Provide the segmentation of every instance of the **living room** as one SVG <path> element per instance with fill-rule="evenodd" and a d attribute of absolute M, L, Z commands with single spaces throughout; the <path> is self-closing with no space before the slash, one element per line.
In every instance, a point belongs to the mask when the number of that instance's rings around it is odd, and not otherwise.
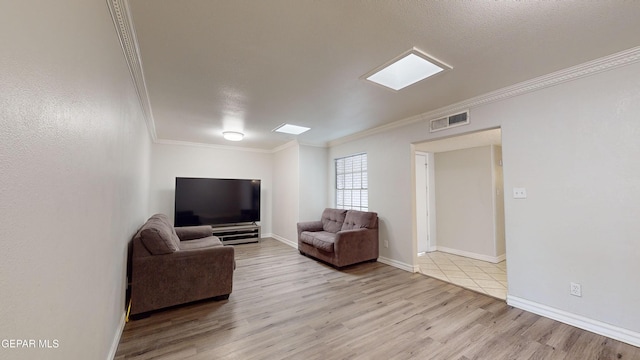
<path fill-rule="evenodd" d="M 0 265 L 1 313 L 0 331 L 3 339 L 36 339 L 58 347 L 32 349 L 0 348 L 0 358 L 101 359 L 112 357 L 124 324 L 127 244 L 140 226 L 155 212 L 172 214 L 172 192 L 175 176 L 242 178 L 261 178 L 263 186 L 261 232 L 290 245 L 296 241 L 296 221 L 316 219 L 324 208 L 333 206 L 333 159 L 359 153 L 368 153 L 370 209 L 380 215 L 380 239 L 389 245 L 380 247 L 380 262 L 412 272 L 416 262 L 412 144 L 499 127 L 502 132 L 509 287 L 507 302 L 514 306 L 640 346 L 640 314 L 637 310 L 640 290 L 632 276 L 640 270 L 638 240 L 640 207 L 639 166 L 640 61 L 640 44 L 617 39 L 604 53 L 539 77 L 522 79 L 504 88 L 432 110 L 394 119 L 392 123 L 332 139 L 324 147 L 293 140 L 268 150 L 189 144 L 176 140 L 152 139 L 153 127 L 128 68 L 109 10 L 103 1 L 66 1 L 52 3 L 14 2 L 0 13 L 3 41 L 0 76 L 2 90 L 0 126 L 4 139 L 0 142 L 1 200 L 0 238 L 4 248 Z M 461 110 L 469 110 L 470 124 L 441 132 L 429 132 L 429 120 Z M 569 295 L 569 282 L 582 283 L 583 297 Z M 512 199 L 511 188 L 527 188 L 528 199 Z M 640 10 L 636 4 L 627 4 L 626 12 L 637 15 Z"/>

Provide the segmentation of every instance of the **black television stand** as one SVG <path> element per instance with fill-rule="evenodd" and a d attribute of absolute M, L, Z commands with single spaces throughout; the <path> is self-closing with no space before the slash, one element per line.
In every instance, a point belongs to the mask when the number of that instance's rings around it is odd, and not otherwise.
<path fill-rule="evenodd" d="M 219 226 L 221 227 L 213 227 L 213 235 L 218 237 L 222 242 L 224 244 L 231 244 L 230 245 L 256 242 L 260 242 L 260 226 L 253 223 L 254 224 Z"/>

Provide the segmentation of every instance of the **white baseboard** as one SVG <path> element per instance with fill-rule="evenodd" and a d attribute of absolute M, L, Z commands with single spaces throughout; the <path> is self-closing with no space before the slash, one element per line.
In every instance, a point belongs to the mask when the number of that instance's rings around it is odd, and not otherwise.
<path fill-rule="evenodd" d="M 395 260 L 379 256 L 377 261 L 382 263 L 388 265 L 395 267 L 399 269 L 413 273 L 417 272 L 417 270 L 412 265 L 408 264 Z"/>
<path fill-rule="evenodd" d="M 275 239 L 279 241 L 296 249 L 298 249 L 298 244 L 296 240 L 295 242 L 275 234 L 266 234 L 262 236 L 265 237 L 270 237 Z"/>
<path fill-rule="evenodd" d="M 504 254 L 496 257 L 487 255 L 474 253 L 456 249 L 449 248 L 441 246 L 436 246 L 436 250 L 439 251 L 452 254 L 466 257 L 493 263 L 498 263 L 506 259 L 506 255 Z"/>
<path fill-rule="evenodd" d="M 117 350 L 125 325 L 126 311 L 124 311 L 120 319 L 118 327 L 115 334 L 114 335 L 114 339 L 111 345 L 109 353 L 107 357 L 107 360 L 111 360 L 115 359 L 116 354 Z"/>
<path fill-rule="evenodd" d="M 624 342 L 640 348 L 640 333 L 632 331 L 609 324 L 582 316 L 557 309 L 531 301 L 510 295 L 507 295 L 507 304 L 511 306 L 537 314 L 572 326 L 620 341 Z"/>

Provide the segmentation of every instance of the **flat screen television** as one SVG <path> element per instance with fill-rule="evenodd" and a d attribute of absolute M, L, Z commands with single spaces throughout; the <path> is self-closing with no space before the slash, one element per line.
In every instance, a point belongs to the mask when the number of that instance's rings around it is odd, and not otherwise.
<path fill-rule="evenodd" d="M 184 226 L 207 225 L 219 226 L 236 224 L 253 223 L 260 220 L 260 191 L 261 180 L 252 179 L 190 178 L 177 176 L 175 190 L 175 204 L 174 221 L 176 227 Z"/>

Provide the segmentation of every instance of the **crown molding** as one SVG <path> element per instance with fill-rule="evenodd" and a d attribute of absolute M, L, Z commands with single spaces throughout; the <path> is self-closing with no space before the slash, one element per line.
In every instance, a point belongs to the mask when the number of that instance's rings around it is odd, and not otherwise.
<path fill-rule="evenodd" d="M 640 61 L 640 47 L 635 47 L 630 49 L 607 56 L 546 75 L 542 76 L 459 102 L 431 111 L 393 122 L 388 124 L 334 140 L 328 143 L 329 147 L 335 146 L 369 136 L 422 121 L 434 119 L 474 107 L 500 101 L 581 78 L 593 75 Z"/>
<path fill-rule="evenodd" d="M 327 143 L 320 143 L 302 142 L 298 141 L 298 144 L 302 146 L 314 147 L 319 148 L 328 148 L 328 147 Z"/>
<path fill-rule="evenodd" d="M 290 141 L 277 147 L 276 147 L 269 151 L 271 153 L 275 153 L 291 147 L 299 145 L 298 141 L 296 140 L 292 140 Z"/>
<path fill-rule="evenodd" d="M 134 27 L 131 17 L 128 0 L 107 0 L 107 2 L 115 27 L 135 88 L 147 127 L 151 137 L 154 142 L 158 140 L 156 131 L 155 124 L 143 71 L 141 58 Z"/>

